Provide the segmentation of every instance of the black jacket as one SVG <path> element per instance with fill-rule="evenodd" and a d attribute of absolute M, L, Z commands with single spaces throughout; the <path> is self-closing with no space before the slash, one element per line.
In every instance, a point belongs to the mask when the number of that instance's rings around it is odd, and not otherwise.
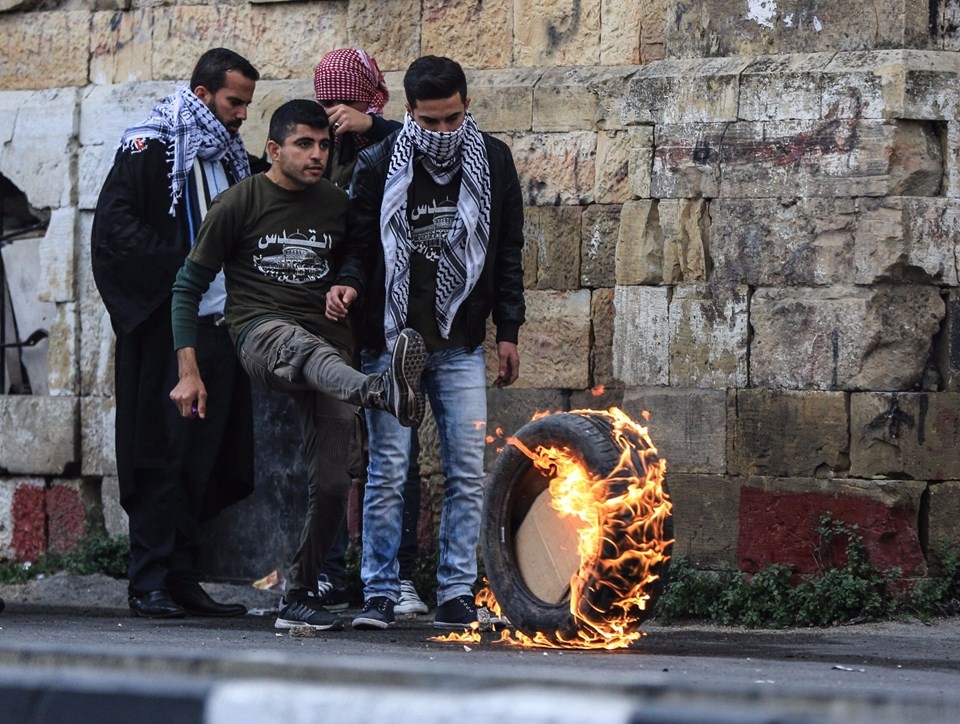
<path fill-rule="evenodd" d="M 483 133 L 491 175 L 490 237 L 484 266 L 477 283 L 462 305 L 466 327 L 467 347 L 473 348 L 483 343 L 486 333 L 486 319 L 492 312 L 497 331 L 497 341 L 517 342 L 520 325 L 525 321 L 525 311 L 522 263 L 523 233 L 523 204 L 519 181 L 511 153 L 505 143 Z M 360 153 L 353 176 L 347 225 L 347 236 L 362 240 L 363 256 L 348 253 L 343 259 L 338 283 L 353 285 L 360 292 L 361 319 L 357 329 L 361 346 L 377 354 L 384 349 L 385 272 L 383 252 L 380 235 L 380 211 L 389 162 L 399 131 Z"/>

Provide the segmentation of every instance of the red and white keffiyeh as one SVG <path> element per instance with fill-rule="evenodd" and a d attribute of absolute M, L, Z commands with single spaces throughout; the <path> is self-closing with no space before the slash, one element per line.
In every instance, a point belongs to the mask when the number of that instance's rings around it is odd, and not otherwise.
<path fill-rule="evenodd" d="M 315 94 L 317 100 L 359 101 L 368 103 L 367 113 L 380 115 L 389 99 L 389 94 L 384 77 L 374 58 L 362 50 L 351 48 L 342 48 L 330 52 L 323 56 L 315 70 L 314 79 Z"/>

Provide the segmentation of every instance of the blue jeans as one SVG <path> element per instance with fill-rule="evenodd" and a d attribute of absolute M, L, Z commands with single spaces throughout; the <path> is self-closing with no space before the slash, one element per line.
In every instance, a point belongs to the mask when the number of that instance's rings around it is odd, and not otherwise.
<path fill-rule="evenodd" d="M 486 428 L 486 376 L 482 347 L 471 351 L 458 347 L 430 353 L 421 383 L 427 395 L 436 420 L 445 478 L 445 486 L 440 525 L 437 603 L 441 604 L 459 595 L 471 595 L 477 574 L 477 549 L 483 494 L 483 462 Z M 362 576 L 365 598 L 384 596 L 396 601 L 400 594 L 397 556 L 403 522 L 403 486 L 408 472 L 411 432 L 386 411 L 366 409 L 369 440 L 368 477 L 364 495 Z M 367 375 L 386 369 L 390 361 L 389 352 L 377 357 L 363 353 L 362 368 Z"/>

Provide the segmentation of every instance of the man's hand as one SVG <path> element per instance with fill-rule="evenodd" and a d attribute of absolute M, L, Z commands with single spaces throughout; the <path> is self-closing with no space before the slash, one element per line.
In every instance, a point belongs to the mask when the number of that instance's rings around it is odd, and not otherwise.
<path fill-rule="evenodd" d="M 502 341 L 498 343 L 497 348 L 499 359 L 499 366 L 498 375 L 494 382 L 494 386 L 499 388 L 509 386 L 518 379 L 520 362 L 517 344 Z"/>
<path fill-rule="evenodd" d="M 332 321 L 339 321 L 346 317 L 350 306 L 357 297 L 357 290 L 350 286 L 346 285 L 333 285 L 326 295 L 326 301 L 325 316 Z"/>
<path fill-rule="evenodd" d="M 366 113 L 345 104 L 339 104 L 327 109 L 327 113 L 332 131 L 337 136 L 347 133 L 365 134 L 373 126 L 373 119 Z"/>
<path fill-rule="evenodd" d="M 207 395 L 196 360 L 195 347 L 185 347 L 177 350 L 179 382 L 170 393 L 170 398 L 178 409 L 182 417 L 196 417 L 205 419 Z"/>

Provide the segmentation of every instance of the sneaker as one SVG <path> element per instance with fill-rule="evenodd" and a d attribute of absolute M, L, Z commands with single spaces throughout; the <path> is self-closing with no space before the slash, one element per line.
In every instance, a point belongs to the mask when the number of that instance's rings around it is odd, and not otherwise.
<path fill-rule="evenodd" d="M 428 612 L 428 607 L 419 596 L 412 580 L 400 580 L 400 594 L 399 599 L 394 608 L 395 613 L 400 614 L 424 614 Z"/>
<path fill-rule="evenodd" d="M 343 628 L 343 623 L 340 617 L 321 606 L 317 598 L 310 596 L 289 601 L 285 597 L 281 599 L 279 611 L 275 624 L 276 629 L 290 629 L 305 626 L 320 630 L 339 630 Z"/>
<path fill-rule="evenodd" d="M 353 620 L 352 625 L 354 629 L 385 629 L 393 625 L 395 621 L 394 612 L 394 602 L 385 596 L 375 596 L 366 600 L 360 612 Z"/>
<path fill-rule="evenodd" d="M 471 628 L 472 624 L 478 623 L 477 612 L 473 597 L 468 595 L 462 595 L 440 604 L 437 608 L 433 625 L 435 628 L 448 629 L 462 629 Z"/>
<path fill-rule="evenodd" d="M 386 409 L 392 413 L 404 427 L 413 427 L 419 425 L 423 417 L 425 406 L 424 396 L 420 386 L 420 378 L 427 361 L 427 352 L 422 336 L 414 330 L 407 328 L 400 331 L 391 359 L 390 368 L 384 373 L 385 401 Z"/>
<path fill-rule="evenodd" d="M 349 593 L 347 589 L 342 587 L 337 587 L 334 583 L 329 580 L 325 574 L 320 574 L 318 581 L 318 595 L 320 605 L 329 611 L 334 612 L 341 612 L 347 609 L 349 605 Z"/>

